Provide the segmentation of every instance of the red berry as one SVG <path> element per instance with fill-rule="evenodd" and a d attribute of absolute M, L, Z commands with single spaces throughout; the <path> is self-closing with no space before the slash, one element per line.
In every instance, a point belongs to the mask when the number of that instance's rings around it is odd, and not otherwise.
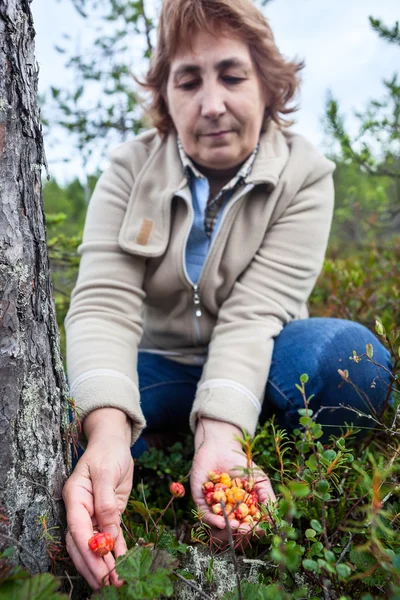
<path fill-rule="evenodd" d="M 214 493 L 215 492 L 211 491 L 206 494 L 205 495 L 205 500 L 208 505 L 212 505 L 214 501 L 213 498 Z"/>
<path fill-rule="evenodd" d="M 205 494 L 209 493 L 209 492 L 214 490 L 214 483 L 210 481 L 208 481 L 204 483 L 202 487 L 203 493 Z"/>
<path fill-rule="evenodd" d="M 111 533 L 104 533 L 100 532 L 95 534 L 89 539 L 88 544 L 90 549 L 96 554 L 100 556 L 104 556 L 113 550 L 114 544 L 114 539 Z"/>
<path fill-rule="evenodd" d="M 180 498 L 184 496 L 185 495 L 185 491 L 184 487 L 181 483 L 177 482 L 172 482 L 174 483 L 171 483 L 169 488 L 172 495 L 176 498 Z"/>

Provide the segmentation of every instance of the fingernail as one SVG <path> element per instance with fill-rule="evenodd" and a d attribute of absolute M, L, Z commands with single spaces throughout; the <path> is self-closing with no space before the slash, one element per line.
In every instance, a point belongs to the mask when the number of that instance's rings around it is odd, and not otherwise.
<path fill-rule="evenodd" d="M 111 533 L 115 540 L 118 536 L 119 532 L 119 528 L 115 525 L 111 525 L 103 527 L 102 531 L 105 533 Z"/>

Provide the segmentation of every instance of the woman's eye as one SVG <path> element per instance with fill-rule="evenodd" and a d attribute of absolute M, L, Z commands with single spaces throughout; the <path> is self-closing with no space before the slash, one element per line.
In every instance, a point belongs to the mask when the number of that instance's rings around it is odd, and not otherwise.
<path fill-rule="evenodd" d="M 184 90 L 189 90 L 193 89 L 198 85 L 198 81 L 196 80 L 191 81 L 185 82 L 180 84 L 179 87 L 180 88 Z"/>
<path fill-rule="evenodd" d="M 224 82 L 230 84 L 237 84 L 241 83 L 244 79 L 239 77 L 229 76 L 224 76 L 223 79 Z"/>

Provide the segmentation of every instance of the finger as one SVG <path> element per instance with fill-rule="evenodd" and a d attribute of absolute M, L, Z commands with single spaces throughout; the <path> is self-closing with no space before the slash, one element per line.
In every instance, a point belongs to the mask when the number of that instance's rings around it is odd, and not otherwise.
<path fill-rule="evenodd" d="M 67 512 L 67 520 L 69 528 L 69 535 L 71 539 L 70 547 L 75 557 L 78 561 L 79 566 L 76 564 L 73 556 L 71 556 L 79 572 L 86 578 L 87 570 L 91 575 L 92 584 L 94 577 L 95 584 L 93 589 L 100 589 L 104 584 L 103 580 L 107 575 L 108 570 L 102 557 L 96 555 L 89 549 L 88 542 L 93 535 L 93 528 L 92 521 L 86 508 L 77 502 L 76 504 L 69 505 Z M 86 573 L 84 574 L 81 569 Z"/>
<path fill-rule="evenodd" d="M 112 474 L 107 471 L 103 471 L 98 474 L 92 475 L 93 492 L 94 500 L 94 510 L 99 527 L 101 531 L 111 533 L 115 540 L 118 538 L 120 530 L 120 513 L 118 506 L 117 498 L 112 483 Z"/>
<path fill-rule="evenodd" d="M 119 580 L 116 572 L 115 565 L 115 558 L 111 552 L 103 557 L 103 559 L 108 571 L 107 574 L 107 578 L 110 584 L 116 587 L 121 587 L 124 582 Z"/>
<path fill-rule="evenodd" d="M 121 530 L 115 542 L 113 553 L 116 558 L 125 554 L 128 550 L 127 546 L 122 530 Z M 124 583 L 124 581 L 118 577 L 116 570 L 115 568 L 110 574 L 110 578 L 111 584 L 117 587 L 121 587 Z"/>
<path fill-rule="evenodd" d="M 108 570 L 105 565 L 104 561 L 98 556 L 98 560 L 104 564 L 103 574 L 99 573 L 98 575 L 94 574 L 92 570 L 80 553 L 69 531 L 68 530 L 66 537 L 66 544 L 67 550 L 77 570 L 82 576 L 93 590 L 98 590 L 105 585 L 109 585 L 109 578 L 107 574 Z"/>

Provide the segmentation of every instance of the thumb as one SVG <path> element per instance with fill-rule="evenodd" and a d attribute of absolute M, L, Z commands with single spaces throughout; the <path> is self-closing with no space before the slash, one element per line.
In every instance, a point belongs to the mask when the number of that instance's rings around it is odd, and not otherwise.
<path fill-rule="evenodd" d="M 111 483 L 110 484 L 111 478 L 104 473 L 96 482 L 93 482 L 94 502 L 94 511 L 99 529 L 103 532 L 111 533 L 115 539 L 117 538 L 120 530 L 120 514 L 118 509 L 117 498 Z"/>

